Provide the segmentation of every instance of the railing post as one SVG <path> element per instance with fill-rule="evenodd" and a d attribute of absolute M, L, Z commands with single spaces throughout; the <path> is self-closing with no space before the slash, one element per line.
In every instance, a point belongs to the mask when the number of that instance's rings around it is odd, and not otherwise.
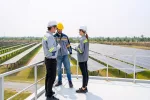
<path fill-rule="evenodd" d="M 109 71 L 108 66 L 108 60 L 106 56 L 107 66 L 107 82 L 108 80 L 108 69 Z"/>
<path fill-rule="evenodd" d="M 35 100 L 37 100 L 37 65 L 35 65 L 34 68 L 34 72 L 35 84 Z"/>
<path fill-rule="evenodd" d="M 4 77 L 0 77 L 0 100 L 4 100 Z"/>
<path fill-rule="evenodd" d="M 78 78 L 78 67 L 79 67 L 78 56 L 77 58 L 77 80 Z"/>
<path fill-rule="evenodd" d="M 133 81 L 135 84 L 136 74 L 136 55 L 132 56 L 134 57 L 134 74 L 133 77 L 134 75 L 133 79 L 134 77 Z"/>

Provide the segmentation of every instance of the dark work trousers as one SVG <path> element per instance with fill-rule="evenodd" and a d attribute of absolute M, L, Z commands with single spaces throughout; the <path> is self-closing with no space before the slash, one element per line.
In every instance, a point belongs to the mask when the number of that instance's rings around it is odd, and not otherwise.
<path fill-rule="evenodd" d="M 87 61 L 85 62 L 79 62 L 79 64 L 83 78 L 83 82 L 82 85 L 83 83 L 82 87 L 84 88 L 87 87 L 89 78 L 88 71 Z"/>
<path fill-rule="evenodd" d="M 55 83 L 56 75 L 56 71 L 57 63 L 56 59 L 49 59 L 45 58 L 46 72 L 45 86 L 45 90 L 46 94 L 45 93 L 46 97 L 50 97 L 53 96 L 54 93 L 52 89 L 53 87 L 54 81 Z"/>

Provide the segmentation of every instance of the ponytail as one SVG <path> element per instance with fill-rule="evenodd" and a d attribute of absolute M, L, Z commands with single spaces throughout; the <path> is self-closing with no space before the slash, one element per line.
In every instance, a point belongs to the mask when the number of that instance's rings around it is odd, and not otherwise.
<path fill-rule="evenodd" d="M 89 40 L 89 36 L 88 36 L 87 32 L 80 29 L 80 31 L 82 31 L 85 35 L 87 39 L 88 40 Z"/>
<path fill-rule="evenodd" d="M 88 34 L 86 32 L 86 37 L 88 41 L 89 39 Z"/>

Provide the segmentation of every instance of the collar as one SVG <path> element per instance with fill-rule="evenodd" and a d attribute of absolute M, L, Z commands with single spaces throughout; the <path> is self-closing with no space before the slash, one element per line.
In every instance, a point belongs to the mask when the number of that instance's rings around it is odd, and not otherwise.
<path fill-rule="evenodd" d="M 63 37 L 62 36 L 63 33 L 59 34 L 60 33 L 56 33 L 59 37 Z"/>
<path fill-rule="evenodd" d="M 87 37 L 84 35 L 82 36 L 80 37 Z"/>
<path fill-rule="evenodd" d="M 53 35 L 50 31 L 49 31 L 46 32 L 50 34 Z"/>

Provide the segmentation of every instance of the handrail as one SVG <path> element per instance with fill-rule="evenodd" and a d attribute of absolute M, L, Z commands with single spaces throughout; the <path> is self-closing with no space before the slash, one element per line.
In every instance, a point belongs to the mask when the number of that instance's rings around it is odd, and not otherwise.
<path fill-rule="evenodd" d="M 39 62 L 28 66 L 27 66 L 16 69 L 2 74 L 0 74 L 0 100 L 4 100 L 4 77 L 15 73 L 23 70 L 30 67 L 34 67 L 34 79 L 35 79 L 33 84 L 30 85 L 17 93 L 6 100 L 10 100 L 18 95 L 29 88 L 33 86 L 35 86 L 35 100 L 37 100 L 37 83 L 45 78 L 46 77 L 44 77 L 39 80 L 37 80 L 37 65 L 41 63 L 44 63 L 44 61 Z"/>

